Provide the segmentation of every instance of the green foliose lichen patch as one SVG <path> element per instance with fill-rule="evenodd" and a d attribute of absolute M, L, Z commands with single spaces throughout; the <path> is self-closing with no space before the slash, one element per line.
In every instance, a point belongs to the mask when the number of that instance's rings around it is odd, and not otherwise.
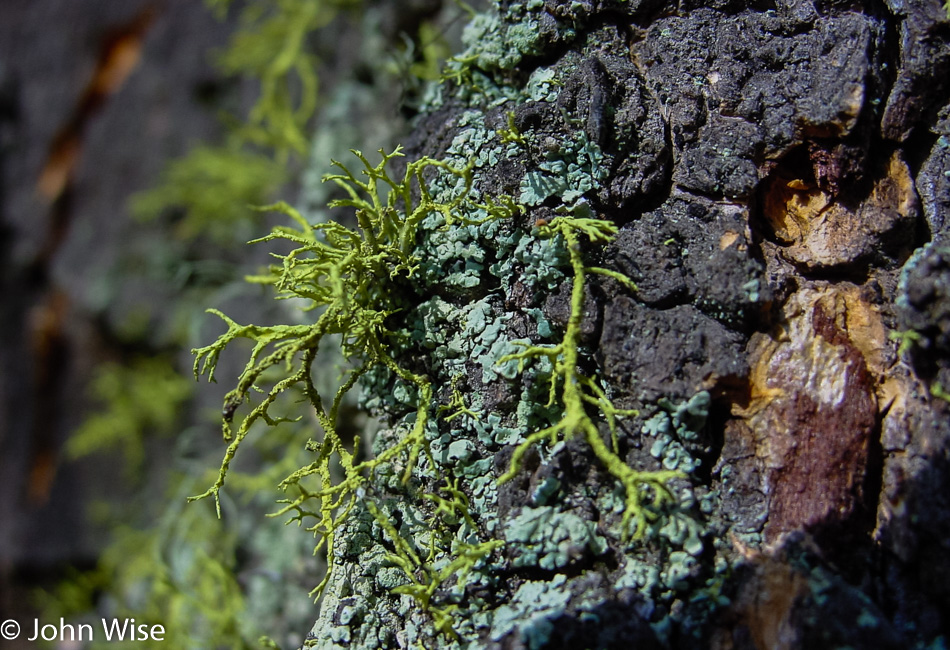
<path fill-rule="evenodd" d="M 554 628 L 551 620 L 564 612 L 571 598 L 570 591 L 564 588 L 568 578 L 563 574 L 558 574 L 551 581 L 526 582 L 520 586 L 509 603 L 497 609 L 493 618 L 490 637 L 493 641 L 499 641 L 512 632 L 517 634 L 520 641 L 532 650 L 544 647 L 547 643 Z"/>
<path fill-rule="evenodd" d="M 512 567 L 536 566 L 546 570 L 562 569 L 572 561 L 580 559 L 588 553 L 598 557 L 607 551 L 607 541 L 597 533 L 595 524 L 571 512 L 562 512 L 552 507 L 531 508 L 526 507 L 521 510 L 520 514 L 508 522 L 504 538 L 510 543 L 517 543 L 521 551 L 512 561 Z"/>
<path fill-rule="evenodd" d="M 527 172 L 521 184 L 520 201 L 527 205 L 539 205 L 552 197 L 557 197 L 560 205 L 573 206 L 586 194 L 597 189 L 607 177 L 607 170 L 604 164 L 604 156 L 597 144 L 590 141 L 586 133 L 580 131 L 559 150 L 548 153 L 545 160 L 539 164 L 536 171 Z"/>

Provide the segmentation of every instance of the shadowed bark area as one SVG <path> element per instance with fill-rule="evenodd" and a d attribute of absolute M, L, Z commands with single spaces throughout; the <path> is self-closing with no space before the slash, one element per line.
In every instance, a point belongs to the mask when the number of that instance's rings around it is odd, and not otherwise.
<path fill-rule="evenodd" d="M 622 273 L 638 285 L 634 293 L 609 277 L 588 276 L 581 334 L 584 372 L 601 378 L 616 406 L 640 411 L 620 424 L 619 453 L 635 468 L 687 468 L 671 489 L 683 497 L 675 512 L 657 516 L 646 539 L 631 543 L 617 533 L 616 482 L 578 438 L 528 451 L 517 478 L 496 488 L 493 481 L 508 469 L 513 441 L 531 428 L 517 416 L 525 403 L 547 398 L 536 377 L 491 377 L 476 355 L 494 342 L 478 339 L 461 375 L 448 378 L 440 352 L 415 347 L 417 369 L 444 380 L 442 402 L 457 388 L 495 426 L 439 422 L 434 454 L 442 474 L 460 477 L 481 537 L 507 541 L 482 572 L 436 592 L 434 599 L 457 605 L 457 639 L 433 634 L 427 613 L 388 590 L 394 581 L 382 547 L 392 544 L 370 519 L 345 530 L 334 552 L 339 564 L 310 639 L 319 647 L 409 647 L 418 642 L 509 649 L 579 647 L 695 648 L 924 647 L 950 632 L 937 613 L 949 610 L 950 430 L 949 246 L 946 237 L 950 182 L 950 21 L 939 2 L 681 2 L 678 8 L 646 0 L 505 3 L 472 27 L 461 71 L 422 112 L 409 148 L 416 155 L 473 159 L 477 190 L 489 196 L 511 195 L 528 207 L 507 232 L 534 233 L 567 206 L 610 220 L 620 228 L 612 244 L 584 247 L 586 263 Z M 566 327 L 571 311 L 569 277 L 539 284 L 534 262 L 499 238 L 495 246 L 475 240 L 486 268 L 515 256 L 506 273 L 461 290 L 448 283 L 434 287 L 449 314 L 482 303 L 499 318 L 496 336 L 539 343 Z M 427 512 L 417 496 L 392 488 L 391 514 L 411 540 L 411 513 Z M 383 403 L 381 412 L 395 422 L 401 411 Z M 435 481 L 422 477 L 418 489 L 434 491 Z"/>

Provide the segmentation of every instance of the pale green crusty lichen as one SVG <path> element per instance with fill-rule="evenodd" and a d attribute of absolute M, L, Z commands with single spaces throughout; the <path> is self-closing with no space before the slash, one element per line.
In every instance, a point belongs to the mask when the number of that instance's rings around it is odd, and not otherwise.
<path fill-rule="evenodd" d="M 643 424 L 642 433 L 646 436 L 654 439 L 650 449 L 651 455 L 661 460 L 663 467 L 672 470 L 679 470 L 691 474 L 699 465 L 700 461 L 687 451 L 683 443 L 695 442 L 705 423 L 711 402 L 711 398 L 708 392 L 702 391 L 684 403 L 676 405 L 662 398 L 659 403 L 660 409 Z"/>
<path fill-rule="evenodd" d="M 597 533 L 595 524 L 585 520 L 573 513 L 559 511 L 551 506 L 537 508 L 524 507 L 519 514 L 508 522 L 505 533 L 505 539 L 509 542 L 518 544 L 523 552 L 512 560 L 512 567 L 535 566 L 548 570 L 562 569 L 572 561 L 581 559 L 588 553 L 598 557 L 607 551 L 607 541 Z"/>
<path fill-rule="evenodd" d="M 544 4 L 538 0 L 531 0 L 525 3 L 511 3 L 503 6 L 499 3 L 495 10 L 476 15 L 463 34 L 464 51 L 449 59 L 443 72 L 443 79 L 455 82 L 455 94 L 467 100 L 493 105 L 517 98 L 518 92 L 509 81 L 502 79 L 504 72 L 515 67 L 525 58 L 541 56 L 551 44 L 546 42 L 541 22 L 545 16 Z M 576 25 L 562 23 L 558 26 L 560 43 L 572 41 L 577 34 Z M 442 98 L 438 95 L 429 102 L 436 106 L 442 104 Z M 444 84 L 436 89 L 437 94 L 444 92 Z"/>
<path fill-rule="evenodd" d="M 579 132 L 560 149 L 547 154 L 546 159 L 538 165 L 537 170 L 528 172 L 521 183 L 520 194 L 520 201 L 527 205 L 539 205 L 552 197 L 558 197 L 561 204 L 571 206 L 575 204 L 587 193 L 597 188 L 607 175 L 603 154 L 597 144 L 590 141 L 585 132 Z"/>
<path fill-rule="evenodd" d="M 509 634 L 516 633 L 520 641 L 532 650 L 542 648 L 547 643 L 554 628 L 552 620 L 563 614 L 571 599 L 571 593 L 566 587 L 567 579 L 564 574 L 559 574 L 549 581 L 526 582 L 519 587 L 510 602 L 498 608 L 493 617 L 490 638 L 494 641 L 499 641 Z"/>

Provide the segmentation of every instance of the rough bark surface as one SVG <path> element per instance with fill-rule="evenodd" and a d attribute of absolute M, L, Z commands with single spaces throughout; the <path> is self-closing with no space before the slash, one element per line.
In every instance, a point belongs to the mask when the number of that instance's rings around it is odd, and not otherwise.
<path fill-rule="evenodd" d="M 416 155 L 475 161 L 476 187 L 485 196 L 511 195 L 527 205 L 528 212 L 493 238 L 458 239 L 469 264 L 432 289 L 415 326 L 437 345 L 409 347 L 416 368 L 432 377 L 445 404 L 457 388 L 481 415 L 481 423 L 441 423 L 432 444 L 438 468 L 415 487 L 435 493 L 438 476 L 456 476 L 469 501 L 478 539 L 503 539 L 507 545 L 458 585 L 449 580 L 431 601 L 455 605 L 457 639 L 434 633 L 428 611 L 390 589 L 406 581 L 386 558 L 392 544 L 372 518 L 355 516 L 333 550 L 337 565 L 311 638 L 320 647 L 415 647 L 418 643 L 511 649 L 578 647 L 695 648 L 924 647 L 950 633 L 938 612 L 950 610 L 950 403 L 950 245 L 946 237 L 950 192 L 950 22 L 938 0 L 872 2 L 681 2 L 677 8 L 648 0 L 516 3 L 505 1 L 471 28 L 465 73 L 443 87 L 421 117 L 409 149 Z M 682 498 L 676 512 L 659 518 L 644 541 L 623 541 L 613 479 L 579 439 L 530 451 L 516 479 L 495 488 L 531 418 L 519 419 L 528 404 L 547 397 L 543 381 L 495 367 L 505 340 L 551 341 L 570 318 L 570 278 L 543 275 L 528 239 L 533 227 L 578 202 L 621 228 L 612 244 L 584 249 L 588 260 L 632 278 L 638 292 L 607 278 L 589 277 L 583 326 L 586 372 L 601 377 L 616 405 L 641 411 L 620 425 L 620 452 L 630 467 L 689 469 L 672 487 Z M 429 506 L 392 482 L 386 508 L 400 533 L 413 540 Z M 439 265 L 440 240 L 420 243 Z M 506 129 L 524 136 L 520 145 L 499 142 Z M 377 451 L 395 436 L 396 425 L 377 436 Z M 376 403 L 395 422 L 406 411 Z"/>

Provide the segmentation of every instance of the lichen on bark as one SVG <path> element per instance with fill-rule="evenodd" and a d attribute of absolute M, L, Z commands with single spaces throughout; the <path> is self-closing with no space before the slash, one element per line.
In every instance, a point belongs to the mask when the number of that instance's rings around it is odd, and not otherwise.
<path fill-rule="evenodd" d="M 468 30 L 468 48 L 447 65 L 444 82 L 432 88 L 406 150 L 472 174 L 469 180 L 433 174 L 424 187 L 440 202 L 469 191 L 475 206 L 511 197 L 525 207 L 494 220 L 476 206 L 451 228 L 438 210 L 424 217 L 414 238 L 414 273 L 393 286 L 404 302 L 381 321 L 392 334 L 392 360 L 433 387 L 432 400 L 445 408 L 424 423 L 425 457 L 373 468 L 373 480 L 327 550 L 335 564 L 309 644 L 319 647 L 406 647 L 431 644 L 497 648 L 617 647 L 738 648 L 845 644 L 854 630 L 864 647 L 927 647 L 949 633 L 936 612 L 949 603 L 945 580 L 919 578 L 933 563 L 935 575 L 946 575 L 938 554 L 950 530 L 950 507 L 926 495 L 945 494 L 950 436 L 942 392 L 950 383 L 950 363 L 944 335 L 947 143 L 948 18 L 938 3 L 779 2 L 769 8 L 722 0 L 681 3 L 675 10 L 650 1 L 498 2 Z M 402 444 L 419 414 L 419 396 L 386 364 L 364 377 L 364 405 L 385 421 L 372 444 L 376 459 Z M 611 241 L 596 249 L 565 225 L 570 218 L 608 223 Z M 471 549 L 480 549 L 460 580 L 444 570 Z M 636 509 L 648 477 L 658 501 L 650 514 Z M 915 344 L 903 359 L 889 329 Z"/>

